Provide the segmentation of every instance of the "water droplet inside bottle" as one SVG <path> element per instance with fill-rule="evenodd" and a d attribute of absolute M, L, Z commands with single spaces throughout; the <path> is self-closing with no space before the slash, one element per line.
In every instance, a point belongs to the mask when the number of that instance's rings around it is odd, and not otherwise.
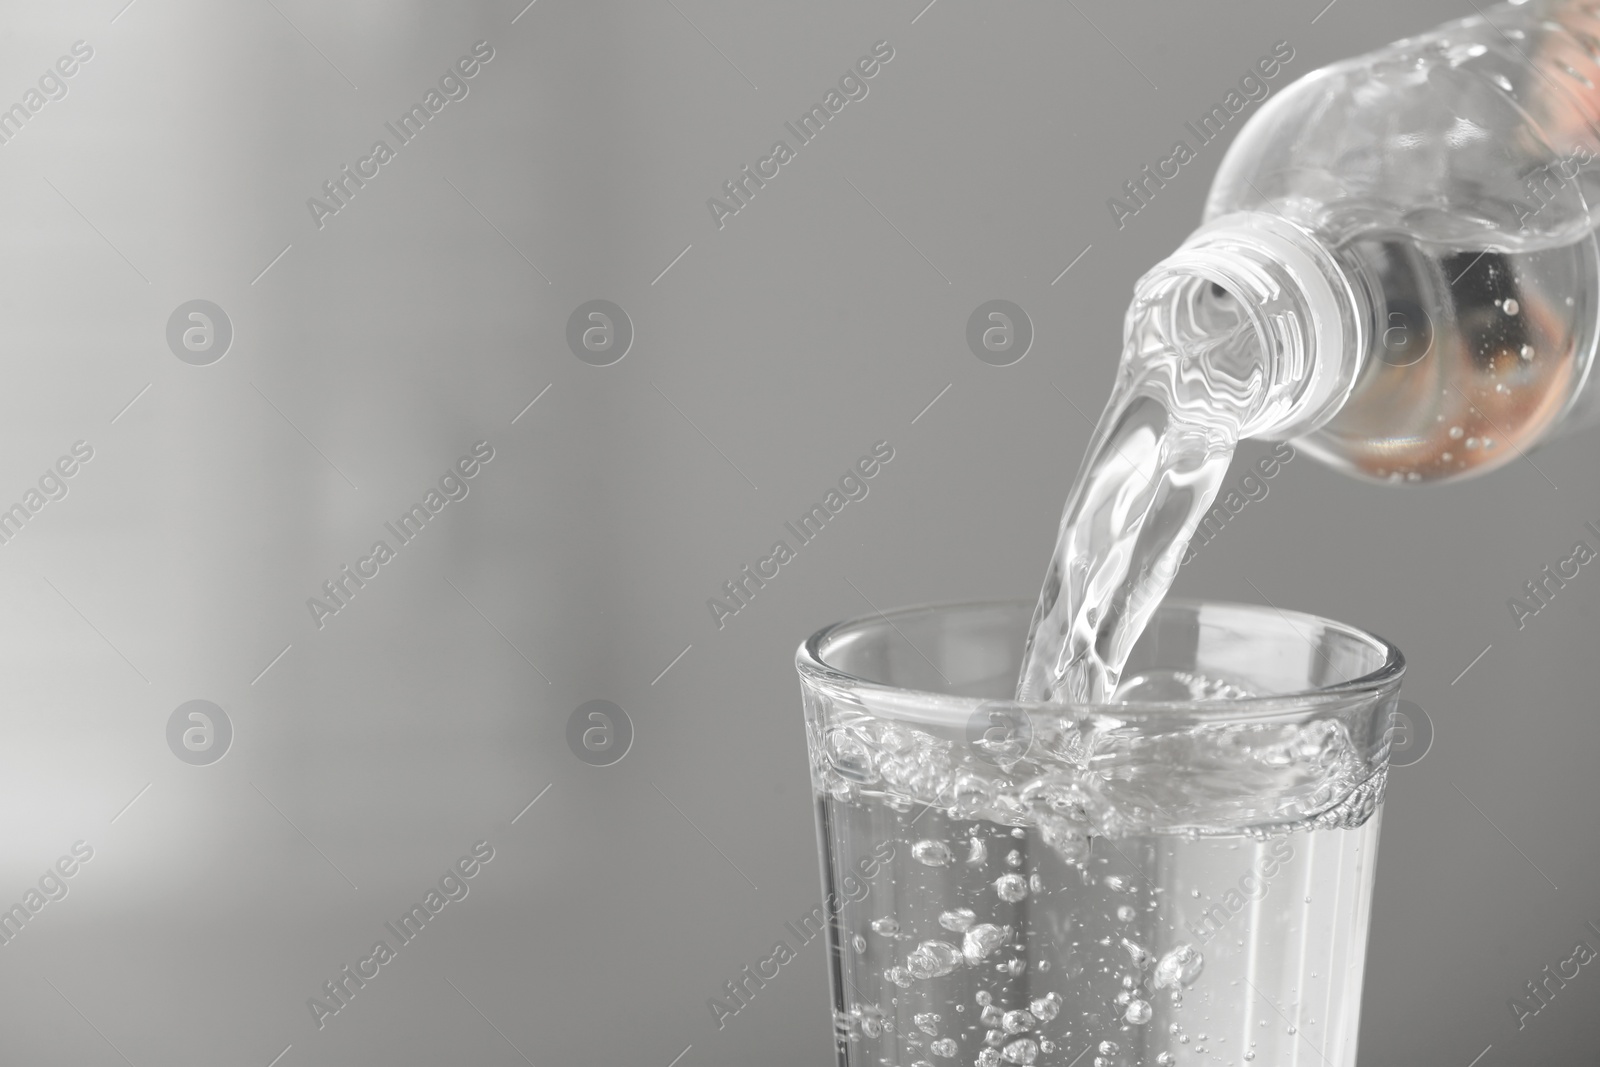
<path fill-rule="evenodd" d="M 1512 316 L 1519 314 L 1520 310 L 1520 306 L 1518 302 L 1515 298 L 1506 298 L 1502 303 L 1502 309 L 1505 314 Z"/>

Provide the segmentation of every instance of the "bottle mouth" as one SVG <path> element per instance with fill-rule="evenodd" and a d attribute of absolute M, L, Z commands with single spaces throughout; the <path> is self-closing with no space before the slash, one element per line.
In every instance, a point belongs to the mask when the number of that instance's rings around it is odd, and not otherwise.
<path fill-rule="evenodd" d="M 1241 212 L 1222 216 L 1194 231 L 1181 247 L 1141 279 L 1137 287 L 1141 299 L 1186 280 L 1214 285 L 1231 295 L 1254 329 L 1264 379 L 1243 419 L 1239 436 L 1275 440 L 1307 435 L 1331 419 L 1353 390 L 1360 353 L 1365 350 L 1358 294 L 1332 252 L 1313 233 L 1283 217 L 1265 212 Z"/>

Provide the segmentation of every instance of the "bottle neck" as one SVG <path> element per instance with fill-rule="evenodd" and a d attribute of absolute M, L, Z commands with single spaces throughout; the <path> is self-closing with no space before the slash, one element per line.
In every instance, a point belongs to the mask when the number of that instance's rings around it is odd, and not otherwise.
<path fill-rule="evenodd" d="M 1310 231 L 1276 214 L 1265 212 L 1237 212 L 1206 223 L 1138 283 L 1138 297 L 1187 282 L 1212 284 L 1228 292 L 1251 322 L 1258 341 L 1261 378 L 1242 417 L 1239 437 L 1279 440 L 1307 435 L 1331 419 L 1352 393 L 1368 345 L 1369 318 L 1366 294 L 1325 244 Z"/>

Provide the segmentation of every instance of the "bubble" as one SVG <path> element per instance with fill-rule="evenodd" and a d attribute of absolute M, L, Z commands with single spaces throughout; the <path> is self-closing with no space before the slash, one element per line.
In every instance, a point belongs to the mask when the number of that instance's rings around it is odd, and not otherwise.
<path fill-rule="evenodd" d="M 954 946 L 944 941 L 930 940 L 920 943 L 907 958 L 906 967 L 913 977 L 924 980 L 949 974 L 962 962 L 962 953 Z"/>
<path fill-rule="evenodd" d="M 962 953 L 969 963 L 975 964 L 988 956 L 993 950 L 1001 945 L 1010 935 L 1010 927 L 986 923 L 973 926 L 965 932 Z"/>
<path fill-rule="evenodd" d="M 1147 968 L 1153 962 L 1154 956 L 1149 950 L 1127 938 L 1123 938 L 1120 943 L 1128 953 L 1132 964 L 1140 970 Z"/>
<path fill-rule="evenodd" d="M 999 1067 L 1001 1061 L 999 1052 L 993 1048 L 984 1048 L 979 1053 L 975 1061 L 975 1067 Z"/>
<path fill-rule="evenodd" d="M 1021 901 L 1028 895 L 1029 887 L 1027 882 L 1022 876 L 1015 874 L 1005 874 L 995 880 L 994 885 L 995 890 L 1000 899 L 1007 902 L 1014 903 Z"/>
<path fill-rule="evenodd" d="M 934 1055 L 943 1058 L 953 1058 L 959 1054 L 959 1048 L 956 1042 L 949 1038 L 942 1038 L 931 1043 L 929 1049 Z"/>
<path fill-rule="evenodd" d="M 987 862 L 987 848 L 985 843 L 981 838 L 973 837 L 969 843 L 969 849 L 966 863 L 971 866 L 979 866 Z"/>
<path fill-rule="evenodd" d="M 963 932 L 969 929 L 975 921 L 976 917 L 975 913 L 972 909 L 964 908 L 958 908 L 942 912 L 938 918 L 939 925 L 945 929 L 954 932 Z"/>
<path fill-rule="evenodd" d="M 1177 1061 L 1174 1055 L 1169 1052 L 1162 1052 L 1157 1056 L 1156 1061 L 1159 1067 L 1174 1067 Z"/>
<path fill-rule="evenodd" d="M 1002 1029 L 1008 1034 L 1014 1034 L 1032 1029 L 1035 1024 L 1035 1020 L 1031 1013 L 1025 1010 L 1015 1010 L 1004 1013 L 1002 1020 Z"/>
<path fill-rule="evenodd" d="M 1063 1001 L 1060 994 L 1052 991 L 1039 998 L 1034 999 L 1030 1004 L 1031 1013 L 1040 1023 L 1049 1023 L 1059 1014 Z"/>
<path fill-rule="evenodd" d="M 1136 910 L 1130 905 L 1120 905 L 1116 910 L 1118 920 L 1125 923 L 1133 921 L 1136 916 Z"/>
<path fill-rule="evenodd" d="M 1476 437 L 1467 437 L 1465 443 L 1465 447 L 1469 450 L 1474 450 L 1478 448 L 1480 443 Z"/>
<path fill-rule="evenodd" d="M 978 1004 L 985 1007 L 989 1006 L 992 1002 L 992 996 L 987 990 L 979 990 L 976 994 L 975 999 Z"/>
<path fill-rule="evenodd" d="M 1504 313 L 1510 316 L 1516 316 L 1520 311 L 1520 306 L 1518 302 L 1515 298 L 1506 298 L 1502 304 L 1502 309 Z"/>
<path fill-rule="evenodd" d="M 1204 964 L 1203 955 L 1189 943 L 1180 943 L 1161 958 L 1156 967 L 1154 977 L 1155 988 L 1186 986 L 1193 984 L 1200 974 Z"/>
<path fill-rule="evenodd" d="M 979 1017 L 979 1022 L 985 1026 L 995 1028 L 999 1026 L 1003 1017 L 1003 1012 L 999 1006 L 992 1004 L 986 1004 Z"/>
<path fill-rule="evenodd" d="M 1023 858 L 1019 850 L 1012 850 L 1005 856 L 1005 861 L 1008 866 L 1015 868 L 1022 866 Z"/>
<path fill-rule="evenodd" d="M 1454 440 L 1460 440 L 1464 435 L 1464 431 L 1462 427 L 1458 426 L 1453 426 L 1449 428 L 1448 433 L 1449 437 Z"/>
<path fill-rule="evenodd" d="M 940 1017 L 937 1013 L 918 1013 L 913 1016 L 913 1021 L 922 1032 L 931 1036 L 937 1036 Z"/>
<path fill-rule="evenodd" d="M 867 943 L 865 938 L 857 933 L 852 939 L 852 946 L 858 954 L 864 954 L 867 948 Z"/>
<path fill-rule="evenodd" d="M 1038 1055 L 1039 1049 L 1038 1042 L 1030 1038 L 1023 1038 L 1012 1042 L 1005 1047 L 1001 1055 L 1006 1062 L 1021 1065 L 1029 1065 L 1034 1064 Z"/>
<path fill-rule="evenodd" d="M 1520 358 L 1525 361 L 1532 359 L 1535 353 L 1533 346 L 1526 343 L 1520 346 L 1519 353 Z"/>
<path fill-rule="evenodd" d="M 1098 1050 L 1101 1054 L 1108 1055 L 1115 1055 L 1120 1049 L 1119 1045 L 1114 1041 L 1110 1040 L 1104 1040 L 1098 1045 Z"/>
<path fill-rule="evenodd" d="M 1035 893 L 1041 893 L 1043 890 L 1043 882 L 1041 876 L 1036 872 L 1029 876 L 1029 886 L 1031 891 Z"/>
<path fill-rule="evenodd" d="M 951 849 L 944 842 L 933 839 L 926 839 L 915 843 L 912 847 L 912 854 L 915 859 L 927 866 L 942 867 L 950 864 L 954 858 Z"/>
<path fill-rule="evenodd" d="M 1019 977 L 1026 971 L 1027 965 L 1025 961 L 1019 957 L 1013 957 L 1005 962 L 1002 967 L 1005 971 L 1014 977 Z"/>
<path fill-rule="evenodd" d="M 1021 827 L 1016 827 L 1011 830 L 1011 836 L 1017 839 L 1023 839 L 1026 835 L 1026 831 Z"/>
<path fill-rule="evenodd" d="M 1130 1001 L 1124 1014 L 1124 1020 L 1133 1025 L 1142 1025 L 1149 1022 L 1153 1015 L 1153 1009 L 1147 1001 L 1137 998 Z"/>
<path fill-rule="evenodd" d="M 1287 1034 L 1293 1035 L 1297 1033 L 1297 1028 L 1292 1024 L 1287 1027 Z"/>
<path fill-rule="evenodd" d="M 909 988 L 913 981 L 912 975 L 903 967 L 896 965 L 884 971 L 884 978 L 900 988 Z"/>
<path fill-rule="evenodd" d="M 870 929 L 878 934 L 890 937 L 897 935 L 899 931 L 899 924 L 894 918 L 885 917 L 870 921 Z"/>
<path fill-rule="evenodd" d="M 1110 875 L 1104 878 L 1103 883 L 1106 887 L 1115 891 L 1122 891 L 1126 889 L 1128 885 L 1127 880 L 1118 875 Z"/>
<path fill-rule="evenodd" d="M 1242 1058 L 1246 1061 L 1253 1061 L 1256 1057 L 1254 1050 L 1248 1050 L 1243 1053 Z"/>

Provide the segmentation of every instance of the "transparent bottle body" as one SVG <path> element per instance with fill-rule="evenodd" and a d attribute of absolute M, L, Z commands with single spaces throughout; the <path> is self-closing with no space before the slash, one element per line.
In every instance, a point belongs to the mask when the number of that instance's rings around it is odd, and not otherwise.
<path fill-rule="evenodd" d="M 1311 74 L 1268 101 L 1242 131 L 1223 162 L 1207 203 L 1207 221 L 1236 212 L 1273 212 L 1310 232 L 1338 258 L 1363 300 L 1365 350 L 1352 362 L 1353 386 L 1336 415 L 1299 442 L 1308 452 L 1348 472 L 1394 482 L 1460 477 L 1505 464 L 1548 435 L 1600 420 L 1600 387 L 1592 373 L 1600 314 L 1600 255 L 1594 232 L 1600 213 L 1600 6 L 1537 2 L 1503 6 Z"/>

